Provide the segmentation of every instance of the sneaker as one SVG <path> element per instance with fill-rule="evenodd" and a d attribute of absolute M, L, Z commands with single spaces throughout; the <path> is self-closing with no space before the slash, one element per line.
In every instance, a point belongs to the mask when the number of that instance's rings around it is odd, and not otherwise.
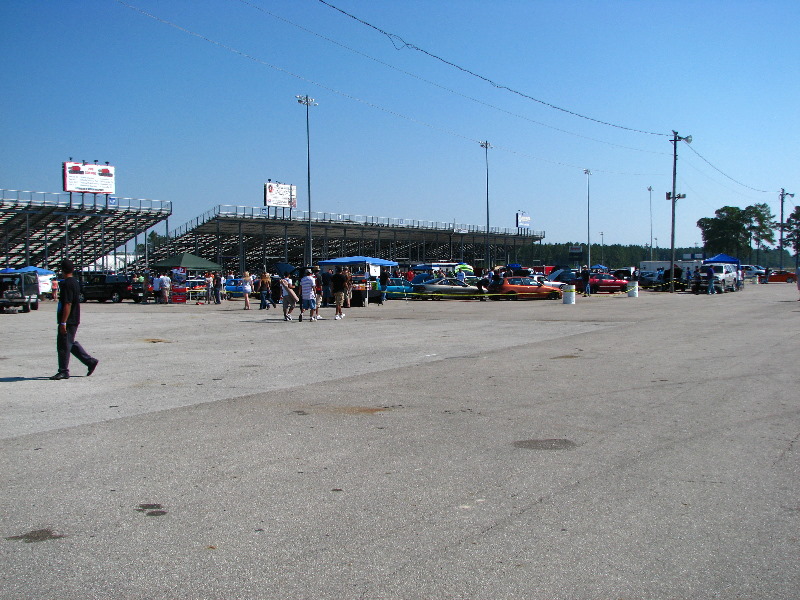
<path fill-rule="evenodd" d="M 344 318 L 346 315 L 343 313 L 341 313 L 341 318 Z"/>
<path fill-rule="evenodd" d="M 341 316 L 337 314 L 334 318 L 336 319 L 334 320 L 340 320 L 341 318 Z"/>
<path fill-rule="evenodd" d="M 49 378 L 51 380 L 60 380 L 69 379 L 69 373 L 59 372 Z"/>
<path fill-rule="evenodd" d="M 316 317 L 312 317 L 314 316 L 310 317 L 310 321 L 313 322 L 317 320 Z"/>

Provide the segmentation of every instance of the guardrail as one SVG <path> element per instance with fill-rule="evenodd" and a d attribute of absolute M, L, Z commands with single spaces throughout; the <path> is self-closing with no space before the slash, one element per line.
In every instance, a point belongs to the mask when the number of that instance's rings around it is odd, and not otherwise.
<path fill-rule="evenodd" d="M 90 208 L 108 210 L 132 210 L 168 214 L 172 214 L 172 202 L 159 200 L 129 198 L 112 195 L 85 193 L 54 193 L 4 189 L 0 189 L 0 200 L 3 204 L 12 202 L 17 205 L 39 207 Z"/>
<path fill-rule="evenodd" d="M 487 229 L 483 226 L 446 222 L 335 213 L 311 211 L 311 222 L 343 225 L 373 226 L 408 229 L 423 229 L 443 231 L 449 231 L 455 234 L 485 234 Z M 191 230 L 214 218 L 223 217 L 301 222 L 308 222 L 310 212 L 277 207 L 224 205 L 219 205 L 170 232 L 169 237 L 175 238 L 185 234 Z M 491 227 L 488 232 L 492 234 L 526 237 L 544 238 L 544 231 Z"/>

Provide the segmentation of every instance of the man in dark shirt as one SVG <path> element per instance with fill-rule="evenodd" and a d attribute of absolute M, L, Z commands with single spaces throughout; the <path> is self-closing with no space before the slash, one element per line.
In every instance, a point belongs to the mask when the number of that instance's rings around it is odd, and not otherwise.
<path fill-rule="evenodd" d="M 390 273 L 388 268 L 384 268 L 381 272 L 379 277 L 380 289 L 381 293 L 379 305 L 383 305 L 386 299 L 387 293 L 387 288 L 390 278 Z"/>
<path fill-rule="evenodd" d="M 340 320 L 345 316 L 342 311 L 342 307 L 345 299 L 347 278 L 342 272 L 342 267 L 338 266 L 337 265 L 335 274 L 331 277 L 331 286 L 334 297 L 335 307 L 335 320 Z"/>
<path fill-rule="evenodd" d="M 57 336 L 58 372 L 49 379 L 54 380 L 69 379 L 69 367 L 70 355 L 74 355 L 79 360 L 88 368 L 87 376 L 91 376 L 100 360 L 90 356 L 75 338 L 80 321 L 80 287 L 78 281 L 73 277 L 74 267 L 70 260 L 64 258 L 61 262 L 61 269 L 64 279 L 61 285 L 57 316 L 58 327 Z"/>

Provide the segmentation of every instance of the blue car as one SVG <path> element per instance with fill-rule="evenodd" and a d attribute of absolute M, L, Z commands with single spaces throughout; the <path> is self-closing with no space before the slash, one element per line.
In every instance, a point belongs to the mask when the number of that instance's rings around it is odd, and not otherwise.
<path fill-rule="evenodd" d="M 403 278 L 390 278 L 387 287 L 387 299 L 395 299 L 412 298 L 413 286 L 410 282 Z"/>
<path fill-rule="evenodd" d="M 235 279 L 226 280 L 225 285 L 225 294 L 227 299 L 236 298 L 243 298 L 244 295 L 243 290 L 242 279 L 239 278 Z"/>

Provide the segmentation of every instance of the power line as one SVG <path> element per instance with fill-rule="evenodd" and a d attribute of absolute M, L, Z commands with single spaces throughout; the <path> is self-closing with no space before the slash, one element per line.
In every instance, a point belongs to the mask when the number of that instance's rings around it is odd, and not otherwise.
<path fill-rule="evenodd" d="M 328 91 L 332 93 L 365 105 L 385 113 L 434 130 L 474 143 L 480 143 L 481 140 L 423 121 L 359 98 L 297 74 L 230 46 L 155 15 L 121 0 L 114 0 L 119 4 L 161 23 L 207 42 L 232 53 Z M 499 150 L 523 156 L 535 160 L 552 164 L 583 170 L 583 166 L 566 163 L 540 157 L 498 146 Z M 637 175 L 630 173 L 616 173 L 623 175 Z"/>
<path fill-rule="evenodd" d="M 248 0 L 237 0 L 254 9 L 321 39 L 376 63 L 452 94 L 513 117 L 565 134 L 619 148 L 645 153 L 661 155 L 672 155 L 669 153 L 642 149 L 606 141 L 559 128 L 548 124 L 502 108 L 457 91 L 369 55 L 285 18 L 259 6 Z"/>
<path fill-rule="evenodd" d="M 398 35 L 386 31 L 335 6 L 324 0 L 317 0 L 321 3 L 362 24 L 386 36 L 397 50 L 408 48 L 417 51 L 454 68 L 488 83 L 496 88 L 505 90 L 548 107 L 589 121 L 623 130 L 650 135 L 665 136 L 671 135 L 666 133 L 653 132 L 620 125 L 587 116 L 558 106 L 507 86 L 496 82 L 485 76 L 481 75 L 408 42 Z"/>
<path fill-rule="evenodd" d="M 718 168 L 701 155 L 689 144 L 687 144 L 687 147 L 707 164 L 722 175 L 728 179 L 741 186 L 756 192 L 763 193 L 771 193 L 770 191 L 757 189 L 747 185 L 739 181 L 728 175 L 724 172 Z"/>

